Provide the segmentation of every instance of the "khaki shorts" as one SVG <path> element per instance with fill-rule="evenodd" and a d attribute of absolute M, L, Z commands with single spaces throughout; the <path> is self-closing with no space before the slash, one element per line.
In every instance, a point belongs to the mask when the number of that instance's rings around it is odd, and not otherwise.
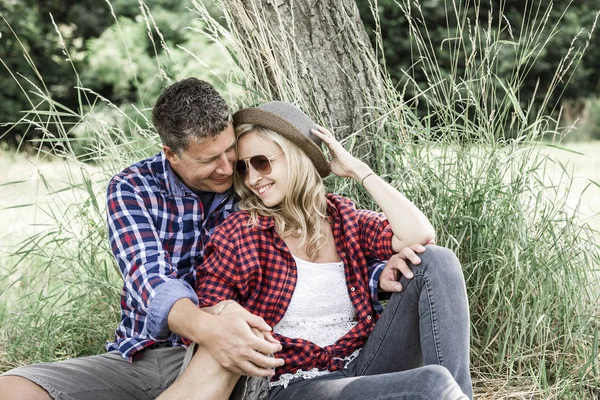
<path fill-rule="evenodd" d="M 90 399 L 99 400 L 122 400 L 153 399 L 157 397 L 176 379 L 180 372 L 186 351 L 184 347 L 146 348 L 133 363 L 129 363 L 116 351 L 94 356 L 76 358 L 59 362 L 35 364 L 14 369 L 3 374 L 23 377 L 35 383 L 45 389 L 54 399 L 65 400 L 86 400 Z"/>
<path fill-rule="evenodd" d="M 14 369 L 6 372 L 2 376 L 10 375 L 23 377 L 42 387 L 56 400 L 139 400 L 154 399 L 170 386 L 181 373 L 185 370 L 196 350 L 196 345 L 192 344 L 187 352 L 183 347 L 150 348 L 142 351 L 140 355 L 133 363 L 129 363 L 116 351 L 94 356 L 75 358 L 59 362 L 35 364 Z M 259 378 L 241 377 L 231 395 L 229 400 L 259 400 L 266 399 L 268 390 L 266 380 Z"/>

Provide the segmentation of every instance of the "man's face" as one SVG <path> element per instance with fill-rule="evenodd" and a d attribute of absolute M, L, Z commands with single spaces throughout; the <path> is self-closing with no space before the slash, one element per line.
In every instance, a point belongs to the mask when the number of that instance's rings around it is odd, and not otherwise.
<path fill-rule="evenodd" d="M 178 156 L 167 146 L 163 146 L 163 150 L 173 170 L 184 184 L 192 190 L 222 193 L 228 190 L 232 184 L 233 165 L 236 160 L 235 145 L 235 135 L 231 124 L 216 136 L 203 139 L 200 143 L 190 139 L 188 147 Z"/>

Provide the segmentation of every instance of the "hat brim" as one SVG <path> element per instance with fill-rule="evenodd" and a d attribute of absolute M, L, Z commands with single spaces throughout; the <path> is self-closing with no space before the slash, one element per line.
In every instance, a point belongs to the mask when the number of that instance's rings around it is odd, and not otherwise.
<path fill-rule="evenodd" d="M 304 151 L 312 161 L 320 176 L 323 178 L 329 175 L 330 171 L 329 165 L 322 151 L 317 144 L 307 137 L 299 130 L 287 120 L 276 114 L 259 108 L 247 108 L 237 111 L 233 116 L 233 123 L 235 127 L 242 124 L 254 124 L 271 130 L 285 137 L 294 143 Z"/>

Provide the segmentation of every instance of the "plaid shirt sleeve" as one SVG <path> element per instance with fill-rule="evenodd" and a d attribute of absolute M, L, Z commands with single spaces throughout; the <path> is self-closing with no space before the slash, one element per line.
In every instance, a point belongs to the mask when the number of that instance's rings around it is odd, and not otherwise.
<path fill-rule="evenodd" d="M 379 300 L 378 289 L 380 276 L 387 263 L 387 261 L 394 253 L 392 247 L 392 241 L 393 233 L 389 224 L 387 218 L 384 214 L 368 210 L 359 210 L 357 211 L 361 229 L 360 234 L 361 235 L 360 242 L 364 244 L 364 248 L 368 258 L 369 286 L 371 296 L 375 310 L 379 313 L 383 312 L 383 308 Z"/>
<path fill-rule="evenodd" d="M 384 309 L 380 302 L 379 293 L 379 280 L 382 272 L 387 264 L 387 261 L 383 261 L 376 259 L 368 259 L 367 263 L 369 274 L 368 284 L 371 297 L 375 309 L 380 315 Z"/>
<path fill-rule="evenodd" d="M 381 260 L 388 260 L 394 253 L 392 246 L 392 241 L 393 233 L 386 216 L 383 214 L 368 210 L 357 210 L 357 216 L 359 221 L 360 233 L 360 242 L 368 258 L 377 258 Z"/>
<path fill-rule="evenodd" d="M 109 242 L 124 279 L 124 296 L 122 301 L 126 303 L 128 312 L 135 315 L 128 315 L 143 329 L 140 333 L 156 340 L 166 339 L 169 334 L 166 318 L 168 314 L 162 311 L 170 309 L 173 303 L 182 298 L 188 298 L 197 304 L 197 298 L 193 289 L 186 281 L 177 278 L 177 270 L 170 264 L 169 255 L 164 249 L 157 233 L 155 223 L 149 210 L 155 202 L 152 190 L 142 184 L 136 186 L 119 177 L 114 177 L 109 184 L 107 194 L 107 215 Z M 158 306 L 154 314 L 152 304 L 156 298 Z"/>
<path fill-rule="evenodd" d="M 196 274 L 197 280 L 196 291 L 200 307 L 208 307 L 214 305 L 223 300 L 232 299 L 240 302 L 239 284 L 240 280 L 236 249 L 230 234 L 230 228 L 231 224 L 227 220 L 217 228 L 206 245 L 202 264 L 197 267 Z"/>

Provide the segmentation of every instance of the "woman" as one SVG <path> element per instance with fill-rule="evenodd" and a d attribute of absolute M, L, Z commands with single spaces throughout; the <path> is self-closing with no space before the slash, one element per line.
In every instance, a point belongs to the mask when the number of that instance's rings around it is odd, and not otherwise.
<path fill-rule="evenodd" d="M 434 237 L 433 228 L 421 211 L 400 193 L 380 178 L 364 163 L 350 155 L 326 129 L 317 126 L 294 105 L 272 101 L 259 107 L 239 110 L 234 116 L 238 156 L 234 186 L 240 197 L 240 211 L 230 216 L 214 233 L 206 248 L 204 261 L 198 269 L 198 295 L 202 307 L 211 307 L 215 314 L 223 313 L 231 301 L 236 301 L 249 311 L 264 318 L 273 328 L 273 336 L 284 348 L 276 355 L 286 362 L 274 371 L 269 383 L 269 399 L 387 399 L 406 398 L 455 399 L 473 397 L 469 369 L 469 326 L 467 300 L 460 265 L 449 251 L 430 245 L 422 256 L 421 267 L 413 269 L 414 279 L 402 281 L 405 290 L 393 295 L 380 319 L 369 294 L 367 257 L 386 259 L 415 243 L 426 244 Z M 341 177 L 355 179 L 373 196 L 383 213 L 356 209 L 349 199 L 326 193 L 321 179 L 331 172 Z M 334 160 L 329 164 L 320 149 L 321 140 L 328 148 Z"/>

